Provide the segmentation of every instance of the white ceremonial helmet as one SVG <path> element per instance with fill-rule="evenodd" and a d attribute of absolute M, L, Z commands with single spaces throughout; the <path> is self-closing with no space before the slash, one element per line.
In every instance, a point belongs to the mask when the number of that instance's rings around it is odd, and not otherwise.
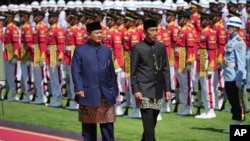
<path fill-rule="evenodd" d="M 175 11 L 177 10 L 177 6 L 174 2 L 172 5 L 172 10 Z"/>
<path fill-rule="evenodd" d="M 26 11 L 31 12 L 32 10 L 32 9 L 31 5 L 26 5 Z"/>
<path fill-rule="evenodd" d="M 162 4 L 163 4 L 161 0 L 155 0 L 157 1 L 153 1 L 152 4 L 152 8 L 162 8 Z"/>
<path fill-rule="evenodd" d="M 184 9 L 189 9 L 190 7 L 189 3 L 185 2 L 184 3 Z"/>
<path fill-rule="evenodd" d="M 237 4 L 237 0 L 230 0 L 231 3 L 236 4 Z"/>
<path fill-rule="evenodd" d="M 83 4 L 82 1 L 78 0 L 77 0 L 73 3 L 75 3 L 75 7 L 78 8 L 82 8 Z"/>
<path fill-rule="evenodd" d="M 15 4 L 9 4 L 8 6 L 8 10 L 11 11 L 15 12 L 19 11 L 19 6 Z"/>
<path fill-rule="evenodd" d="M 2 5 L 1 7 L 0 5 L 0 11 L 3 12 L 7 12 L 8 11 L 8 7 L 6 5 Z"/>
<path fill-rule="evenodd" d="M 173 4 L 173 0 L 166 0 L 163 4 L 162 9 L 171 10 L 172 10 L 172 7 L 174 3 Z"/>
<path fill-rule="evenodd" d="M 34 1 L 31 3 L 31 7 L 34 8 L 40 8 L 39 2 L 38 1 Z"/>
<path fill-rule="evenodd" d="M 224 3 L 224 4 L 228 3 L 228 0 L 218 0 L 218 3 Z"/>
<path fill-rule="evenodd" d="M 101 1 L 95 0 L 92 2 L 93 8 L 96 8 L 103 9 L 103 5 L 102 5 Z"/>
<path fill-rule="evenodd" d="M 89 8 L 93 8 L 93 2 L 90 0 L 85 0 L 83 3 L 82 7 Z"/>
<path fill-rule="evenodd" d="M 124 4 L 127 9 L 134 11 L 138 8 L 137 7 L 134 2 L 133 0 L 129 0 L 125 1 L 125 4 Z"/>
<path fill-rule="evenodd" d="M 26 11 L 26 5 L 24 4 L 20 4 L 19 6 L 19 10 L 22 11 Z"/>
<path fill-rule="evenodd" d="M 248 2 L 245 0 L 238 0 L 238 3 L 246 4 Z"/>
<path fill-rule="evenodd" d="M 70 8 L 71 9 L 75 8 L 75 3 L 72 1 L 68 1 L 67 4 L 67 8 Z"/>
<path fill-rule="evenodd" d="M 103 3 L 103 9 L 112 9 L 114 6 L 114 2 L 110 0 L 105 0 Z"/>
<path fill-rule="evenodd" d="M 120 10 L 124 10 L 124 7 L 122 1 L 118 0 L 115 0 L 114 3 L 114 9 Z"/>
<path fill-rule="evenodd" d="M 57 7 L 56 2 L 55 0 L 49 0 L 48 3 L 48 7 Z"/>
<path fill-rule="evenodd" d="M 66 7 L 66 4 L 64 0 L 59 0 L 57 3 L 57 7 Z"/>
<path fill-rule="evenodd" d="M 200 0 L 199 5 L 204 8 L 210 8 L 209 2 L 206 0 Z"/>
<path fill-rule="evenodd" d="M 184 0 L 177 0 L 176 2 L 176 6 L 179 7 L 184 7 L 185 5 L 185 4 Z"/>
<path fill-rule="evenodd" d="M 48 7 L 48 1 L 47 0 L 43 0 L 40 2 L 40 6 L 43 7 Z"/>
<path fill-rule="evenodd" d="M 240 18 L 238 17 L 230 17 L 227 22 L 226 24 L 228 27 L 228 25 L 241 28 L 242 26 L 242 22 Z"/>

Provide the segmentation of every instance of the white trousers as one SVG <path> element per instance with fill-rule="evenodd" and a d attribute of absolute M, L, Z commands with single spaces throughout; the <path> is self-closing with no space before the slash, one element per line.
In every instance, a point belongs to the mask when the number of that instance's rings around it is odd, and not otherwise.
<path fill-rule="evenodd" d="M 180 95 L 181 99 L 180 98 L 181 103 L 185 106 L 191 106 L 192 104 L 192 93 L 191 95 L 193 87 L 192 80 L 193 76 L 192 75 L 192 70 L 189 71 L 185 69 L 185 71 L 181 73 L 178 73 L 178 81 L 180 86 L 179 87 L 180 91 Z"/>
<path fill-rule="evenodd" d="M 204 77 L 200 77 L 201 88 L 201 92 L 203 103 L 205 110 L 206 111 L 210 110 L 208 109 L 213 109 L 215 106 L 215 98 L 213 80 L 214 82 L 214 74 L 210 74 L 212 75 L 208 75 Z"/>
<path fill-rule="evenodd" d="M 52 95 L 56 97 L 61 96 L 61 90 L 62 80 L 62 76 L 61 71 L 62 73 L 61 66 L 61 65 L 55 67 L 51 67 L 49 66 L 48 70 L 49 68 L 50 83 L 49 82 L 51 89 Z"/>

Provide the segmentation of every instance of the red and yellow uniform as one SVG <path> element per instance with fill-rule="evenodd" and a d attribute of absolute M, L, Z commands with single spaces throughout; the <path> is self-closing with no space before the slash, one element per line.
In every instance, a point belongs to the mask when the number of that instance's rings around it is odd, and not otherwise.
<path fill-rule="evenodd" d="M 4 35 L 4 43 L 5 47 L 4 58 L 5 61 L 11 61 L 13 58 L 20 59 L 20 52 L 19 33 L 17 26 L 13 23 L 9 23 L 6 27 L 6 29 Z"/>
<path fill-rule="evenodd" d="M 171 45 L 171 49 L 169 59 L 169 64 L 170 66 L 174 65 L 175 61 L 174 56 L 174 51 L 176 42 L 178 38 L 179 27 L 178 26 L 174 21 L 173 21 L 169 23 L 166 29 L 167 30 L 170 32 L 170 36 L 172 36 L 170 38 L 171 42 L 170 40 Z"/>
<path fill-rule="evenodd" d="M 196 12 L 191 16 L 191 20 L 190 21 L 193 25 L 195 29 L 197 34 L 197 38 L 199 39 L 202 29 L 202 28 L 200 24 L 200 14 L 197 12 Z"/>
<path fill-rule="evenodd" d="M 144 39 L 143 26 L 144 25 L 139 25 L 138 27 L 137 25 L 137 30 L 139 37 L 139 41 L 142 41 Z"/>
<path fill-rule="evenodd" d="M 171 50 L 171 37 L 170 32 L 169 30 L 165 30 L 167 29 L 161 25 L 158 25 L 158 28 L 157 41 L 161 42 L 165 45 L 168 58 L 170 58 Z"/>
<path fill-rule="evenodd" d="M 216 32 L 208 26 L 202 30 L 201 35 L 199 46 L 200 62 L 200 64 L 198 64 L 198 69 L 200 73 L 200 77 L 204 77 L 207 76 L 207 71 L 215 71 L 216 67 L 216 57 L 217 39 Z"/>
<path fill-rule="evenodd" d="M 220 20 L 219 22 L 215 23 L 213 27 L 213 30 L 215 30 L 217 39 L 217 48 L 216 53 L 217 63 L 214 65 L 219 64 L 223 64 L 224 60 L 224 50 L 227 40 L 227 35 L 224 25 Z"/>
<path fill-rule="evenodd" d="M 87 43 L 88 41 L 88 37 L 87 32 L 86 25 L 82 25 L 82 29 L 83 37 L 83 44 Z"/>
<path fill-rule="evenodd" d="M 21 26 L 21 54 L 20 58 L 21 56 L 21 61 L 23 62 L 30 61 L 30 58 L 32 50 L 32 49 L 33 33 L 31 25 L 29 23 L 25 23 L 25 24 Z"/>
<path fill-rule="evenodd" d="M 174 67 L 178 68 L 178 72 L 181 73 L 184 71 L 187 64 L 193 64 L 194 60 L 194 58 L 193 58 L 195 50 L 194 49 L 195 42 L 194 35 L 191 28 L 187 25 L 185 25 L 185 26 L 181 28 L 178 34 L 178 38 L 176 42 L 175 51 L 176 66 Z"/>
<path fill-rule="evenodd" d="M 55 67 L 57 63 L 57 61 L 61 62 L 63 59 L 64 53 L 64 49 L 65 39 L 64 32 L 60 25 L 59 24 L 55 24 L 51 26 L 48 31 L 48 35 L 47 50 L 46 55 L 47 53 L 46 63 L 49 64 L 50 67 Z"/>
<path fill-rule="evenodd" d="M 238 34 L 239 32 L 239 36 L 245 41 L 246 44 L 247 42 L 247 37 L 246 33 L 243 28 L 240 28 Z"/>
<path fill-rule="evenodd" d="M 125 75 L 126 77 L 130 77 L 130 52 L 133 46 L 138 43 L 140 42 L 140 38 L 136 28 L 137 27 L 133 26 L 131 27 L 127 30 L 125 32 L 123 38 L 124 36 L 124 43 L 123 41 L 124 47 L 123 55 L 124 57 L 124 65 Z"/>
<path fill-rule="evenodd" d="M 108 44 L 108 48 L 109 46 L 112 50 L 114 62 L 115 69 L 122 68 L 124 67 L 123 59 L 122 56 L 123 56 L 122 49 L 122 36 L 121 32 L 120 32 L 114 27 L 110 28 L 110 29 L 108 33 L 109 39 Z"/>
<path fill-rule="evenodd" d="M 108 32 L 109 30 L 107 26 L 105 26 L 102 22 L 101 24 L 102 29 L 103 33 L 103 37 L 102 42 L 105 46 L 108 46 L 109 39 L 108 36 Z"/>
<path fill-rule="evenodd" d="M 46 24 L 42 21 L 36 24 L 35 31 L 33 33 L 33 49 L 31 55 L 31 60 L 34 64 L 34 67 L 40 67 L 40 63 L 47 61 L 46 60 L 46 52 L 47 40 L 48 28 Z"/>
<path fill-rule="evenodd" d="M 66 43 L 64 58 L 64 64 L 69 65 L 71 64 L 71 59 L 73 55 L 74 49 L 79 46 L 83 43 L 83 31 L 76 25 L 72 26 L 69 26 L 66 31 L 66 38 L 65 45 Z"/>
<path fill-rule="evenodd" d="M 250 46 L 250 14 L 248 14 L 248 16 L 246 26 L 246 33 L 247 31 L 246 42 L 247 48 L 249 48 Z"/>
<path fill-rule="evenodd" d="M 0 25 L 0 42 L 3 42 L 4 36 L 4 32 L 3 34 L 4 30 L 3 32 L 3 27 L 4 26 Z"/>

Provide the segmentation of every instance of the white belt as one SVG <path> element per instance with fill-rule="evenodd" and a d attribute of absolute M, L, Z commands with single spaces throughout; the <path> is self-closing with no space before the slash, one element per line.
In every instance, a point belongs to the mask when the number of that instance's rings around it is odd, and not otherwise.
<path fill-rule="evenodd" d="M 71 51 L 72 49 L 73 46 L 74 48 L 73 44 L 72 46 L 66 46 L 65 50 L 67 51 Z"/>
<path fill-rule="evenodd" d="M 235 66 L 235 62 L 229 62 L 225 64 L 227 65 L 226 66 L 230 68 L 236 67 Z"/>
<path fill-rule="evenodd" d="M 35 47 L 35 45 L 37 45 L 39 48 L 39 45 L 38 44 L 35 44 L 31 46 L 32 49 L 36 48 Z"/>
<path fill-rule="evenodd" d="M 47 51 L 50 51 L 50 46 L 49 44 L 46 48 Z M 56 50 L 58 50 L 57 47 Z M 53 46 L 55 45 L 50 45 Z"/>
<path fill-rule="evenodd" d="M 175 49 L 176 54 L 177 53 L 179 52 L 179 48 L 177 46 Z"/>

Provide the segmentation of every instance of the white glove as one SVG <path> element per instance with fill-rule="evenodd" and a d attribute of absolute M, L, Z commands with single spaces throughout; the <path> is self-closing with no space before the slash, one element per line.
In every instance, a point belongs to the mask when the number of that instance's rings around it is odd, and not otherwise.
<path fill-rule="evenodd" d="M 240 89 L 242 89 L 243 84 L 241 83 L 243 82 L 236 81 L 236 86 Z"/>
<path fill-rule="evenodd" d="M 32 63 L 30 61 L 26 61 L 26 65 L 28 66 Z"/>
<path fill-rule="evenodd" d="M 194 67 L 191 65 L 187 65 L 186 67 L 187 71 L 189 71 Z"/>
<path fill-rule="evenodd" d="M 209 76 L 213 74 L 215 72 L 211 71 L 207 71 L 207 75 Z"/>
<path fill-rule="evenodd" d="M 40 65 L 41 67 L 45 66 L 46 63 L 44 62 L 40 62 Z"/>
<path fill-rule="evenodd" d="M 12 64 L 16 64 L 17 63 L 17 59 L 15 58 L 14 57 L 11 61 Z"/>
<path fill-rule="evenodd" d="M 115 69 L 115 73 L 117 73 L 122 72 L 122 68 L 117 68 L 119 69 Z"/>
<path fill-rule="evenodd" d="M 61 61 L 57 61 L 57 66 L 60 66 L 62 62 Z"/>

